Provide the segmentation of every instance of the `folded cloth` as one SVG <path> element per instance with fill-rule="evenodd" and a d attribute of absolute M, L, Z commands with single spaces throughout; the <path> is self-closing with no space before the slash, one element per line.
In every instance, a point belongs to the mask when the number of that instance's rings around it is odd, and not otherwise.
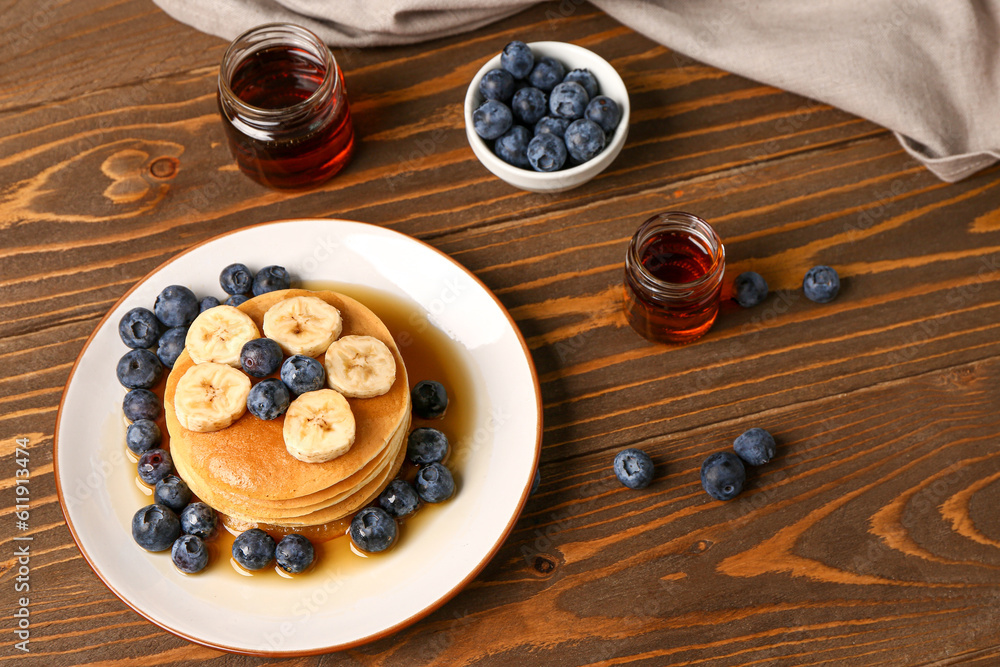
<path fill-rule="evenodd" d="M 624 24 L 671 49 L 707 64 L 835 106 L 893 130 L 906 151 L 944 181 L 956 181 L 1000 160 L 1000 0 L 971 0 L 967 2 L 940 2 L 936 0 L 838 0 L 812 3 L 792 0 L 593 0 L 593 4 Z M 205 32 L 231 39 L 252 26 L 274 21 L 293 22 L 311 29 L 332 46 L 351 47 L 406 44 L 469 31 L 532 6 L 535 0 L 175 0 L 154 0 L 168 14 Z M 553 13 L 571 13 L 583 0 L 565 0 L 551 4 Z"/>

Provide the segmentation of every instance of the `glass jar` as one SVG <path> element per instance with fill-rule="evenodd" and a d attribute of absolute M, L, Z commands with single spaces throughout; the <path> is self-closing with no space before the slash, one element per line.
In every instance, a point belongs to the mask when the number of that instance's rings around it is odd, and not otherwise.
<path fill-rule="evenodd" d="M 329 179 L 346 165 L 353 153 L 354 135 L 342 73 L 328 47 L 311 31 L 289 23 L 273 23 L 255 27 L 236 38 L 226 50 L 220 67 L 217 99 L 230 149 L 239 168 L 254 180 L 274 188 L 303 188 L 317 185 Z"/>
<path fill-rule="evenodd" d="M 689 213 L 675 211 L 658 214 L 645 221 L 637 230 L 631 240 L 626 254 L 624 288 L 624 311 L 629 324 L 644 337 L 655 342 L 686 343 L 701 337 L 710 329 L 717 316 L 725 267 L 725 250 L 720 238 L 707 222 Z"/>

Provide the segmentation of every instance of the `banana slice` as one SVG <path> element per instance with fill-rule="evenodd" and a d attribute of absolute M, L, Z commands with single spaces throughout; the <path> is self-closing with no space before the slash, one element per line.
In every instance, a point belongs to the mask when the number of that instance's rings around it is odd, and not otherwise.
<path fill-rule="evenodd" d="M 287 355 L 299 354 L 314 357 L 322 353 L 341 333 L 343 324 L 341 315 L 338 309 L 316 297 L 308 296 L 295 296 L 278 302 L 266 311 L 263 321 L 263 328 L 266 336 L 276 341 Z"/>
<path fill-rule="evenodd" d="M 250 317 L 235 307 L 227 305 L 221 305 L 209 309 L 198 315 L 188 330 L 185 342 L 185 347 L 195 364 L 207 362 L 221 363 L 236 367 L 240 366 L 240 355 L 243 345 L 250 340 L 260 338 L 260 333 L 256 325 Z"/>
<path fill-rule="evenodd" d="M 384 394 L 391 388 L 396 376 L 396 365 L 394 355 L 383 342 L 371 336 L 349 335 L 332 342 L 326 351 L 324 360 L 328 385 L 345 396 L 356 398 L 369 398 Z"/>
<path fill-rule="evenodd" d="M 355 418 L 347 400 L 337 392 L 327 388 L 302 394 L 292 401 L 284 415 L 283 434 L 286 449 L 290 455 L 303 462 L 325 462 L 345 454 L 354 442 L 356 430 Z"/>
<path fill-rule="evenodd" d="M 177 418 L 182 427 L 192 431 L 201 432 L 217 431 L 227 427 L 244 414 L 251 385 L 249 377 L 242 372 L 224 364 L 212 362 L 191 365 L 177 382 L 174 397 L 174 405 Z"/>

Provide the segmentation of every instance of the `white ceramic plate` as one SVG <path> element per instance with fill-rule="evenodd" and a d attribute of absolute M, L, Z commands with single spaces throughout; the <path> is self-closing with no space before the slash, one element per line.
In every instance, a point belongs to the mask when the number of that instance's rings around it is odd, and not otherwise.
<path fill-rule="evenodd" d="M 345 648 L 383 637 L 425 616 L 453 596 L 483 568 L 509 534 L 527 497 L 538 458 L 541 429 L 541 406 L 537 378 L 523 339 L 501 303 L 478 279 L 448 256 L 408 236 L 376 226 L 339 220 L 295 220 L 255 226 L 210 240 L 169 261 L 137 284 L 104 318 L 81 352 L 65 389 L 56 426 L 55 467 L 58 495 L 69 527 L 84 557 L 107 586 L 130 607 L 162 628 L 191 641 L 232 652 L 273 655 L 313 654 Z M 180 574 L 163 554 L 146 554 L 133 543 L 128 526 L 137 508 L 133 465 L 125 455 L 120 400 L 123 394 L 114 369 L 125 350 L 116 329 L 122 314 L 136 306 L 150 307 L 159 291 L 168 284 L 185 284 L 201 295 L 219 294 L 218 275 L 222 267 L 236 260 L 255 268 L 271 264 L 284 265 L 297 279 L 359 284 L 404 297 L 418 304 L 427 320 L 449 336 L 473 368 L 479 421 L 474 446 L 465 448 L 460 464 L 461 490 L 386 555 L 363 562 L 363 566 L 295 579 Z"/>

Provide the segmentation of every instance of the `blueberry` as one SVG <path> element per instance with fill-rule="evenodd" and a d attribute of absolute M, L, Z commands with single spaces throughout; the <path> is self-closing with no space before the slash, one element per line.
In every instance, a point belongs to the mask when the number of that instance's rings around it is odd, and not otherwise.
<path fill-rule="evenodd" d="M 155 502 L 166 506 L 176 512 L 180 512 L 187 506 L 191 499 L 192 493 L 189 487 L 181 478 L 174 475 L 169 475 L 156 483 L 154 491 L 154 498 Z"/>
<path fill-rule="evenodd" d="M 515 40 L 509 43 L 505 46 L 501 55 L 501 66 L 511 74 L 516 79 L 524 79 L 530 74 L 534 66 L 534 56 L 530 48 L 525 42 Z"/>
<path fill-rule="evenodd" d="M 551 116 L 545 116 L 538 121 L 534 127 L 534 135 L 538 135 L 544 133 L 552 134 L 560 138 L 564 136 L 566 130 L 570 122 L 568 119 L 560 118 L 555 118 Z"/>
<path fill-rule="evenodd" d="M 515 125 L 497 140 L 494 146 L 494 151 L 499 158 L 516 167 L 527 169 L 531 167 L 526 154 L 527 146 L 532 137 L 532 133 L 526 128 L 520 125 Z"/>
<path fill-rule="evenodd" d="M 820 265 L 812 268 L 806 273 L 803 282 L 803 290 L 807 298 L 818 303 L 827 303 L 831 301 L 837 296 L 840 286 L 840 280 L 836 270 L 828 266 Z"/>
<path fill-rule="evenodd" d="M 168 507 L 158 504 L 152 504 L 140 508 L 133 516 L 131 527 L 133 538 L 138 545 L 147 551 L 156 552 L 168 549 L 180 534 L 180 525 L 176 514 Z"/>
<path fill-rule="evenodd" d="M 641 489 L 646 487 L 651 483 L 654 473 L 654 465 L 648 454 L 640 449 L 629 448 L 619 452 L 615 457 L 613 465 L 614 471 L 619 481 L 625 486 L 632 489 Z"/>
<path fill-rule="evenodd" d="M 776 452 L 776 442 L 769 432 L 764 429 L 755 427 L 746 431 L 736 438 L 733 444 L 735 452 L 747 465 L 763 465 L 769 462 L 774 456 Z"/>
<path fill-rule="evenodd" d="M 275 556 L 277 563 L 284 571 L 294 574 L 304 572 L 312 563 L 315 556 L 315 551 L 311 542 L 301 534 L 288 534 L 278 543 L 275 549 Z"/>
<path fill-rule="evenodd" d="M 507 71 L 503 69 L 494 69 L 487 72 L 480 81 L 479 90 L 484 99 L 495 100 L 506 103 L 510 100 L 514 93 L 515 87 L 514 77 Z"/>
<path fill-rule="evenodd" d="M 291 280 L 290 276 L 285 268 L 277 265 L 269 265 L 258 271 L 253 280 L 252 292 L 254 296 L 280 290 L 289 289 L 291 284 Z"/>
<path fill-rule="evenodd" d="M 554 59 L 549 57 L 543 57 L 536 60 L 535 64 L 528 77 L 528 79 L 532 86 L 548 94 L 553 88 L 564 79 L 566 73 L 563 65 Z"/>
<path fill-rule="evenodd" d="M 261 381 L 252 387 L 247 398 L 247 408 L 250 413 L 262 420 L 272 420 L 285 413 L 290 403 L 290 394 L 284 383 L 280 379 L 272 378 Z"/>
<path fill-rule="evenodd" d="M 602 128 L 592 121 L 587 119 L 580 119 L 572 122 L 567 129 L 565 135 L 565 141 L 568 155 L 580 163 L 586 162 L 602 151 L 605 146 L 606 138 Z"/>
<path fill-rule="evenodd" d="M 269 338 L 257 338 L 249 341 L 242 346 L 240 357 L 240 362 L 243 369 L 248 375 L 258 378 L 266 377 L 278 370 L 282 362 L 282 351 L 277 342 Z"/>
<path fill-rule="evenodd" d="M 753 307 L 763 302 L 768 294 L 768 285 L 761 275 L 752 271 L 747 271 L 738 275 L 734 282 L 734 298 L 742 307 L 747 308 Z"/>
<path fill-rule="evenodd" d="M 221 303 L 217 297 L 211 296 L 207 296 L 202 299 L 199 303 L 199 313 L 203 312 L 209 309 L 217 306 Z"/>
<path fill-rule="evenodd" d="M 513 124 L 513 119 L 511 109 L 501 102 L 494 100 L 488 100 L 473 112 L 474 129 L 481 138 L 488 140 L 496 139 L 503 135 Z"/>
<path fill-rule="evenodd" d="M 207 566 L 209 559 L 209 551 L 201 539 L 192 535 L 182 535 L 174 541 L 171 550 L 171 557 L 174 564 L 180 571 L 189 574 L 194 574 L 201 571 Z"/>
<path fill-rule="evenodd" d="M 420 499 L 413 487 L 403 479 L 394 479 L 379 496 L 378 501 L 381 508 L 394 518 L 401 518 L 411 515 L 419 508 Z"/>
<path fill-rule="evenodd" d="M 380 552 L 386 550 L 395 542 L 398 532 L 395 519 L 382 509 L 369 506 L 358 512 L 352 520 L 349 531 L 350 536 L 355 546 L 366 552 Z"/>
<path fill-rule="evenodd" d="M 156 354 L 163 365 L 171 369 L 184 348 L 188 327 L 174 327 L 166 331 L 160 338 Z"/>
<path fill-rule="evenodd" d="M 117 365 L 117 376 L 121 384 L 128 389 L 142 388 L 149 389 L 155 385 L 161 376 L 163 366 L 157 356 L 148 349 L 133 349 L 126 353 L 119 361 Z"/>
<path fill-rule="evenodd" d="M 261 529 L 255 528 L 246 531 L 237 536 L 232 547 L 232 557 L 242 566 L 248 570 L 260 570 L 267 566 L 274 558 L 276 546 L 273 538 Z"/>
<path fill-rule="evenodd" d="M 563 167 L 567 159 L 567 150 L 565 142 L 559 137 L 554 134 L 546 133 L 537 134 L 529 143 L 527 153 L 530 164 L 536 171 L 545 172 L 557 171 Z"/>
<path fill-rule="evenodd" d="M 194 502 L 184 508 L 180 514 L 180 526 L 183 533 L 194 535 L 203 539 L 207 539 L 212 535 L 216 528 L 218 520 L 215 511 L 209 506 L 203 502 Z"/>
<path fill-rule="evenodd" d="M 161 432 L 158 426 L 154 421 L 147 419 L 138 419 L 128 426 L 126 433 L 126 444 L 129 450 L 138 455 L 140 455 L 147 451 L 158 447 L 161 442 L 162 436 Z"/>
<path fill-rule="evenodd" d="M 537 88 L 529 86 L 516 91 L 512 99 L 511 108 L 514 117 L 523 125 L 532 127 L 543 117 L 547 114 L 548 106 L 545 93 Z"/>
<path fill-rule="evenodd" d="M 416 477 L 414 485 L 420 499 L 429 503 L 439 503 L 451 497 L 455 491 L 455 484 L 449 469 L 440 463 L 432 463 L 421 468 Z"/>
<path fill-rule="evenodd" d="M 411 391 L 412 408 L 417 417 L 424 419 L 435 419 L 443 416 L 448 406 L 448 396 L 444 387 L 440 382 L 424 380 L 417 383 Z"/>
<path fill-rule="evenodd" d="M 323 364 L 316 359 L 303 355 L 294 355 L 285 360 L 281 367 L 280 376 L 292 395 L 296 396 L 307 392 L 322 389 L 325 383 L 325 370 Z"/>
<path fill-rule="evenodd" d="M 228 305 L 230 306 L 237 307 L 251 298 L 245 295 L 232 295 L 225 300 L 224 305 Z"/>
<path fill-rule="evenodd" d="M 158 338 L 161 330 L 161 324 L 153 312 L 145 308 L 138 307 L 130 310 L 120 320 L 118 330 L 121 338 L 125 345 L 134 349 L 139 349 L 152 347 Z"/>
<path fill-rule="evenodd" d="M 224 268 L 220 275 L 220 285 L 225 292 L 230 295 L 237 295 L 248 294 L 251 292 L 253 283 L 253 274 L 246 265 L 239 263 L 234 263 Z"/>
<path fill-rule="evenodd" d="M 137 465 L 137 471 L 139 476 L 142 481 L 151 486 L 163 479 L 173 471 L 172 460 L 168 452 L 162 449 L 156 448 L 145 451 L 141 456 Z"/>
<path fill-rule="evenodd" d="M 156 316 L 164 326 L 169 328 L 181 326 L 189 326 L 199 313 L 199 301 L 195 295 L 189 288 L 178 285 L 172 285 L 165 288 L 157 297 L 154 303 L 154 312 Z"/>
<path fill-rule="evenodd" d="M 562 82 L 575 82 L 583 86 L 588 95 L 588 100 L 597 96 L 599 89 L 596 77 L 588 69 L 574 69 L 566 74 Z"/>
<path fill-rule="evenodd" d="M 706 492 L 713 498 L 717 500 L 728 500 L 733 498 L 741 492 L 746 478 L 746 474 L 744 465 L 740 458 L 732 452 L 725 451 L 710 455 L 703 462 L 701 468 L 701 483 Z"/>
<path fill-rule="evenodd" d="M 620 122 L 621 118 L 621 111 L 617 103 L 613 100 L 605 96 L 598 96 L 589 101 L 585 113 L 585 117 L 594 122 L 608 135 L 612 134 Z"/>
<path fill-rule="evenodd" d="M 142 388 L 138 388 L 128 391 L 123 400 L 123 411 L 126 418 L 133 422 L 142 419 L 155 420 L 161 415 L 161 407 L 159 398 L 150 390 Z"/>
<path fill-rule="evenodd" d="M 538 489 L 541 481 L 541 477 L 540 468 L 536 467 L 529 495 L 533 495 Z"/>
<path fill-rule="evenodd" d="M 407 457 L 413 462 L 421 465 L 436 462 L 441 462 L 447 454 L 449 449 L 449 442 L 445 434 L 439 430 L 427 427 L 416 428 L 409 434 L 407 444 Z"/>
<path fill-rule="evenodd" d="M 582 118 L 588 106 L 589 97 L 583 86 L 575 82 L 561 82 L 552 91 L 549 98 L 549 110 L 552 116 L 572 120 Z"/>

